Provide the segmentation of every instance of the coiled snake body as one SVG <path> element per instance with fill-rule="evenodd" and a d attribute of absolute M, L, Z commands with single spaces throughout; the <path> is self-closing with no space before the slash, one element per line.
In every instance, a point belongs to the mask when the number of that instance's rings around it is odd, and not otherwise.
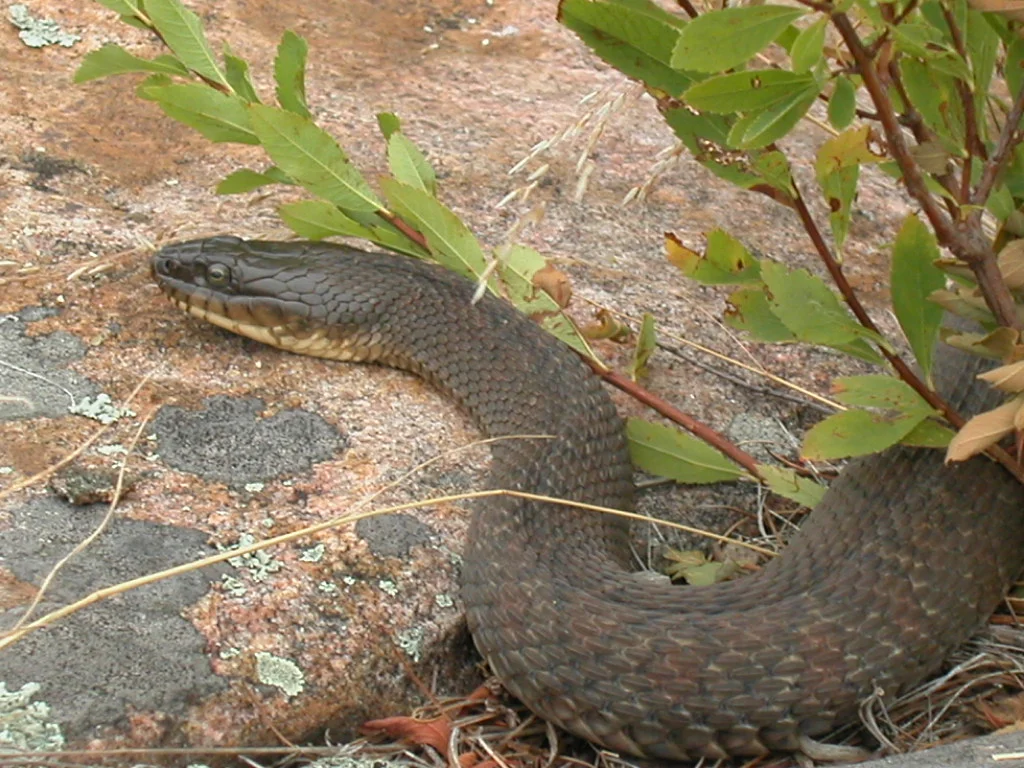
<path fill-rule="evenodd" d="M 681 760 L 799 749 L 801 736 L 817 737 L 857 717 L 858 703 L 879 690 L 888 699 L 929 673 L 991 613 L 1024 560 L 1024 493 L 1017 482 L 986 458 L 944 468 L 939 452 L 900 448 L 848 465 L 785 553 L 752 577 L 700 589 L 682 589 L 635 578 L 628 565 L 626 531 L 608 516 L 516 499 L 492 498 L 474 516 L 464 560 L 463 597 L 474 642 L 508 689 L 538 714 L 576 734 L 616 750 L 643 756 Z M 172 245 L 153 256 L 153 273 L 162 290 L 189 313 L 244 335 L 297 352 L 336 359 L 376 362 L 416 372 L 458 399 L 488 435 L 549 434 L 555 439 L 498 441 L 493 447 L 492 485 L 620 508 L 632 506 L 631 470 L 620 418 L 600 383 L 576 356 L 502 301 L 488 297 L 473 306 L 470 282 L 420 261 L 325 244 L 247 242 L 225 237 Z M 946 394 L 960 409 L 982 407 L 974 364 L 955 354 L 946 357 L 942 374 Z"/>

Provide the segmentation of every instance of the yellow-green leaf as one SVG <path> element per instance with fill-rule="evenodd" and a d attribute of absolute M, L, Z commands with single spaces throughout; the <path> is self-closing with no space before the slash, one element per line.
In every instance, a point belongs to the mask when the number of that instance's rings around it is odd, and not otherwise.
<path fill-rule="evenodd" d="M 627 422 L 627 434 L 632 462 L 641 470 L 655 475 L 668 477 L 680 483 L 693 484 L 704 484 L 736 479 L 745 476 L 744 471 L 715 449 L 694 437 L 675 429 L 631 417 Z"/>

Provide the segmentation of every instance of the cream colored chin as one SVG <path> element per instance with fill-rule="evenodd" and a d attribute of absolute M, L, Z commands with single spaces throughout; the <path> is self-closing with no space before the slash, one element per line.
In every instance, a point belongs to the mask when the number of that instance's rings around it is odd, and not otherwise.
<path fill-rule="evenodd" d="M 365 359 L 366 355 L 353 347 L 351 343 L 330 338 L 322 328 L 300 337 L 296 335 L 286 326 L 269 327 L 237 321 L 198 306 L 194 306 L 182 301 L 174 301 L 178 306 L 192 316 L 239 335 L 298 354 L 342 361 L 357 361 Z"/>

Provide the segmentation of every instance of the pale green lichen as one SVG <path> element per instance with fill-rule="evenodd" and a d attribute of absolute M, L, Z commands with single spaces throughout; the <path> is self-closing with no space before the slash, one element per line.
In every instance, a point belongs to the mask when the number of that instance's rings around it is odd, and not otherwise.
<path fill-rule="evenodd" d="M 342 580 L 345 585 L 350 587 L 356 584 L 357 580 L 350 575 L 347 575 L 342 578 Z"/>
<path fill-rule="evenodd" d="M 256 669 L 257 679 L 262 683 L 280 688 L 290 697 L 296 696 L 304 690 L 305 681 L 303 671 L 293 662 L 266 652 L 257 652 L 256 657 Z"/>
<path fill-rule="evenodd" d="M 396 597 L 399 592 L 398 586 L 393 581 L 381 579 L 378 583 L 379 588 L 391 597 Z"/>
<path fill-rule="evenodd" d="M 259 492 L 263 490 L 265 486 L 263 482 L 256 481 L 254 482 L 246 483 L 243 487 L 245 491 L 252 493 Z"/>
<path fill-rule="evenodd" d="M 131 417 L 137 414 L 132 410 L 115 406 L 110 396 L 105 393 L 101 393 L 94 398 L 87 397 L 68 407 L 68 411 L 73 414 L 81 415 L 99 422 L 105 425 L 111 425 L 123 417 Z"/>
<path fill-rule="evenodd" d="M 222 576 L 222 583 L 225 590 L 230 596 L 238 598 L 244 596 L 247 589 L 245 583 L 237 578 L 226 574 Z"/>
<path fill-rule="evenodd" d="M 321 561 L 325 553 L 325 545 L 321 543 L 300 552 L 300 561 L 316 563 Z"/>
<path fill-rule="evenodd" d="M 20 30 L 19 37 L 28 47 L 38 48 L 53 44 L 69 47 L 81 40 L 81 36 L 63 31 L 55 20 L 47 19 L 40 19 L 32 16 L 24 4 L 13 4 L 8 8 L 9 20 Z"/>
<path fill-rule="evenodd" d="M 259 550 L 231 558 L 227 561 L 236 568 L 246 568 L 254 581 L 261 582 L 266 581 L 272 574 L 281 570 L 284 565 L 273 557 L 265 550 Z M 257 542 L 251 534 L 245 533 L 240 536 L 238 543 L 229 547 L 217 546 L 222 551 L 228 551 L 232 549 L 247 547 Z"/>
<path fill-rule="evenodd" d="M 422 627 L 413 627 L 394 634 L 394 643 L 401 649 L 416 663 L 420 660 L 424 631 Z"/>
<path fill-rule="evenodd" d="M 454 606 L 454 601 L 451 596 L 443 593 L 435 595 L 435 603 L 442 608 L 449 608 Z"/>
<path fill-rule="evenodd" d="M 229 660 L 237 657 L 242 653 L 241 649 L 234 647 L 228 647 L 220 651 L 218 655 L 222 660 Z"/>
<path fill-rule="evenodd" d="M 321 581 L 318 585 L 318 590 L 323 593 L 330 595 L 335 595 L 340 591 L 336 584 L 329 581 Z"/>
<path fill-rule="evenodd" d="M 32 697 L 41 689 L 38 683 L 26 683 L 17 691 L 7 691 L 6 682 L 0 682 L 0 748 L 12 747 L 19 750 L 49 751 L 62 749 L 65 743 L 59 724 L 48 721 L 50 714 L 50 707 L 42 701 L 32 702 Z"/>

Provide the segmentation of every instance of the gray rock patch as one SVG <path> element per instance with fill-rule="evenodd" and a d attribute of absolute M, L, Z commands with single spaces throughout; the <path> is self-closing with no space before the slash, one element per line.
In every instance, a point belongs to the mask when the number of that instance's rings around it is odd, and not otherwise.
<path fill-rule="evenodd" d="M 430 543 L 434 530 L 412 515 L 401 513 L 392 513 L 362 519 L 356 523 L 355 532 L 367 542 L 372 552 L 378 556 L 405 558 L 409 556 L 411 547 Z"/>
<path fill-rule="evenodd" d="M 84 398 L 96 395 L 101 389 L 86 378 L 65 368 L 68 364 L 83 357 L 87 346 L 72 334 L 62 331 L 29 338 L 26 332 L 26 325 L 57 313 L 51 310 L 33 307 L 26 309 L 15 315 L 0 316 L 0 408 L 0 421 L 48 417 L 57 418 L 67 414 L 68 408 Z"/>
<path fill-rule="evenodd" d="M 318 415 L 298 409 L 283 410 L 269 418 L 260 418 L 259 413 L 265 406 L 258 398 L 236 398 L 215 395 L 205 401 L 205 411 L 191 411 L 175 406 L 164 406 L 152 421 L 152 430 L 157 437 L 161 459 L 174 468 L 195 474 L 205 479 L 236 486 L 307 471 L 314 463 L 328 459 L 347 446 L 347 437 Z"/>
<path fill-rule="evenodd" d="M 30 635 L 0 653 L 0 678 L 11 691 L 32 682 L 40 685 L 36 699 L 45 702 L 67 739 L 90 737 L 100 726 L 120 724 L 130 710 L 185 714 L 187 706 L 202 697 L 226 689 L 226 683 L 211 671 L 203 637 L 181 612 L 196 601 L 229 569 L 220 565 L 166 579 L 99 602 Z M 36 616 L 102 588 L 211 554 L 204 533 L 187 529 L 116 517 L 96 542 L 61 569 Z M 105 506 L 74 507 L 49 496 L 13 509 L 13 525 L 0 536 L 0 564 L 22 580 L 38 585 L 56 562 L 93 530 L 107 510 Z M 0 628 L 7 629 L 21 616 L 21 608 L 0 614 Z"/>

